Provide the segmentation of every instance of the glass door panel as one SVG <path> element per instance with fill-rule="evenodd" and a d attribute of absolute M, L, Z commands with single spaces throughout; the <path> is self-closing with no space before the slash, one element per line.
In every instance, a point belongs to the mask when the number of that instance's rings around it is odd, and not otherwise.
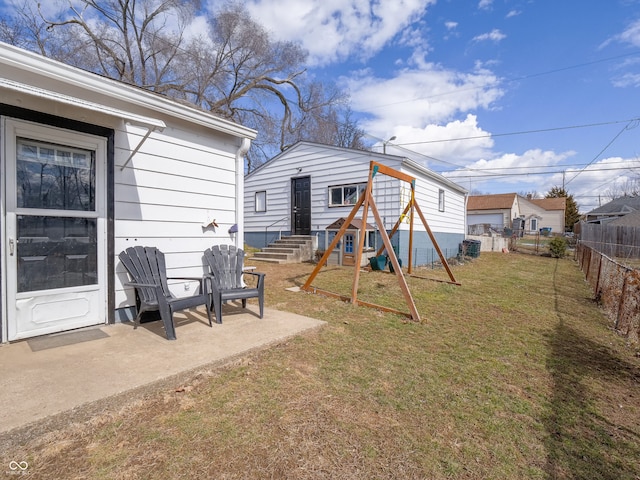
<path fill-rule="evenodd" d="M 7 215 L 6 246 L 8 337 L 11 340 L 103 323 L 106 319 L 106 223 L 105 212 L 106 190 L 105 180 L 106 156 L 106 142 L 103 138 L 7 119 L 5 142 L 7 146 L 6 169 Z"/>

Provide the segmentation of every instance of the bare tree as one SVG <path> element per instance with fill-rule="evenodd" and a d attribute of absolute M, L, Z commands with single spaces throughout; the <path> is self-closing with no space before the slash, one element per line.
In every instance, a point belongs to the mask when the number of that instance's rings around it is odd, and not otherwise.
<path fill-rule="evenodd" d="M 614 183 L 611 187 L 606 190 L 605 196 L 611 200 L 618 198 L 625 197 L 636 197 L 640 196 L 640 177 L 635 177 L 625 181 L 624 183 L 620 184 Z"/>
<path fill-rule="evenodd" d="M 182 0 L 67 0 L 68 8 L 60 12 L 56 18 L 50 18 L 43 12 L 39 3 L 40 16 L 48 32 L 61 32 L 76 45 L 83 46 L 83 50 L 42 52 L 58 59 L 121 81 L 162 93 L 181 88 L 181 84 L 175 85 L 176 73 L 171 67 L 173 58 L 181 54 L 184 43 L 184 32 L 194 13 L 194 2 Z"/>
<path fill-rule="evenodd" d="M 0 22 L 0 39 L 22 46 L 67 63 L 175 98 L 191 102 L 204 109 L 257 130 L 259 134 L 248 156 L 248 170 L 252 169 L 294 141 L 305 139 L 347 146 L 361 145 L 362 133 L 348 114 L 341 122 L 337 108 L 345 103 L 345 97 L 333 87 L 307 81 L 305 67 L 307 53 L 296 43 L 276 40 L 258 23 L 252 19 L 241 3 L 228 3 L 208 16 L 208 29 L 195 34 L 189 29 L 196 15 L 202 13 L 198 0 L 64 0 L 65 8 L 51 14 L 35 8 L 36 0 L 25 0 L 12 20 Z"/>

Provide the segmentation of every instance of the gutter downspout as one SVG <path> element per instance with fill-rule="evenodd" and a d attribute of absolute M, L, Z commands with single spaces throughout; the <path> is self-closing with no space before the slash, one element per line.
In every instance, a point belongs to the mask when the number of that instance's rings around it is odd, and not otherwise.
<path fill-rule="evenodd" d="M 241 144 L 236 153 L 235 160 L 236 158 L 236 200 L 235 204 L 236 212 L 236 223 L 238 227 L 235 240 L 236 244 L 236 248 L 240 248 L 244 249 L 244 164 L 245 156 L 251 145 L 251 140 L 245 137 L 241 139 Z"/>
<path fill-rule="evenodd" d="M 464 201 L 464 233 L 463 238 L 466 239 L 468 235 L 468 213 L 467 208 L 468 210 L 468 204 L 469 194 L 465 194 Z"/>

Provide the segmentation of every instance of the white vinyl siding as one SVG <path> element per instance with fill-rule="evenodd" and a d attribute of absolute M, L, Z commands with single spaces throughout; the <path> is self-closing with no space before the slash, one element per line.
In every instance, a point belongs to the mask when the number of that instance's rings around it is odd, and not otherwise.
<path fill-rule="evenodd" d="M 235 146 L 226 144 L 227 150 L 221 150 L 216 140 L 185 130 L 172 128 L 170 134 L 154 132 L 142 145 L 141 149 L 125 167 L 121 169 L 129 154 L 129 150 L 121 148 L 122 145 L 137 145 L 146 131 L 143 127 L 127 126 L 127 131 L 116 132 L 115 176 L 115 255 L 134 245 L 155 246 L 165 253 L 169 276 L 201 276 L 203 272 L 203 251 L 215 244 L 234 242 L 227 230 L 236 223 Z M 122 283 L 129 278 L 116 258 L 116 304 L 116 308 L 132 304 L 134 290 L 122 288 Z M 185 292 L 183 288 L 176 288 L 176 295 L 192 294 L 192 290 Z M 215 220 L 218 227 L 206 227 L 207 220 Z"/>
<path fill-rule="evenodd" d="M 416 169 L 406 165 L 401 171 L 416 178 L 415 197 L 417 203 L 426 219 L 431 230 L 435 232 L 444 233 L 465 234 L 465 195 L 461 190 L 448 182 L 439 182 L 430 176 L 426 176 Z M 414 230 L 419 231 L 426 231 L 417 214 L 414 223 Z M 443 191 L 446 198 L 446 206 L 445 211 L 440 211 L 440 191 Z M 409 230 L 409 223 L 401 225 L 400 229 Z"/>
<path fill-rule="evenodd" d="M 264 232 L 265 228 L 291 230 L 291 179 L 307 175 L 311 176 L 311 231 L 322 230 L 340 217 L 345 217 L 353 210 L 351 205 L 329 208 L 329 187 L 339 185 L 355 185 L 368 182 L 370 160 L 375 160 L 374 154 L 368 152 L 342 149 L 313 144 L 300 144 L 268 162 L 245 178 L 245 232 Z M 390 229 L 400 213 L 398 200 L 399 192 L 399 185 L 384 175 L 375 175 L 374 180 L 374 193 L 377 206 Z M 255 192 L 264 190 L 268 191 L 269 207 L 267 212 L 255 213 Z M 399 168 L 401 162 L 397 161 L 391 168 Z"/>
<path fill-rule="evenodd" d="M 311 197 L 312 208 L 311 219 L 311 231 L 321 231 L 340 217 L 345 217 L 352 211 L 352 206 L 330 207 L 330 187 L 362 184 L 368 181 L 370 161 L 376 161 L 417 178 L 416 185 L 416 199 L 432 230 L 437 232 L 461 234 L 465 233 L 465 193 L 463 189 L 435 174 L 426 175 L 424 170 L 403 166 L 402 158 L 381 155 L 370 152 L 359 151 L 301 142 L 260 167 L 245 178 L 245 231 L 264 233 L 266 228 L 277 230 L 290 230 L 291 204 L 291 178 L 310 175 L 312 188 Z M 373 194 L 375 202 L 386 228 L 391 230 L 407 203 L 402 198 L 402 188 L 410 187 L 408 183 L 383 174 L 377 174 L 374 178 Z M 255 213 L 255 191 L 268 190 L 269 208 L 267 212 Z M 439 212 L 439 190 L 444 190 L 447 201 L 445 212 Z M 420 221 L 416 221 L 414 227 L 424 231 Z M 370 211 L 368 218 L 370 223 L 376 223 Z M 400 229 L 409 229 L 409 224 L 403 224 Z"/>

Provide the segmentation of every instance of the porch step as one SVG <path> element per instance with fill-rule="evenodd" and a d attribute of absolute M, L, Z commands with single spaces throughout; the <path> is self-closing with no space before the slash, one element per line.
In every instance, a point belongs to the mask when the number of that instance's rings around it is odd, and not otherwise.
<path fill-rule="evenodd" d="M 309 236 L 298 236 L 283 237 L 275 241 L 252 256 L 252 260 L 274 263 L 299 263 L 311 260 L 313 256 L 313 237 Z"/>

